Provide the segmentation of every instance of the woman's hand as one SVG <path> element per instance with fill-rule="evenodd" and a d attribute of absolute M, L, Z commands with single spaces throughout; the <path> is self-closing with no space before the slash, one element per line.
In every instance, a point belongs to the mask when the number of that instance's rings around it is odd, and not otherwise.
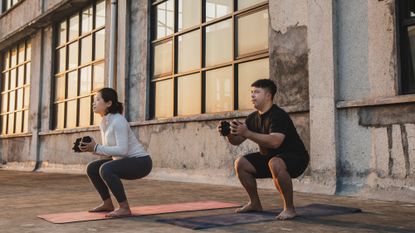
<path fill-rule="evenodd" d="M 79 147 L 82 152 L 94 152 L 94 150 L 96 143 L 94 139 L 92 138 L 91 137 L 91 142 L 87 143 L 88 142 L 82 142 L 81 140 Z"/>

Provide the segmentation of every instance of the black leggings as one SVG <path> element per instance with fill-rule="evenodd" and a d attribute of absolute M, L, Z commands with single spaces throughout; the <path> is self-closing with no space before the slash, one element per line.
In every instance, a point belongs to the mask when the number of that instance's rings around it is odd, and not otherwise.
<path fill-rule="evenodd" d="M 137 179 L 144 177 L 148 175 L 152 169 L 152 161 L 149 155 L 144 157 L 129 157 L 121 159 L 116 160 L 108 159 L 104 159 L 96 160 L 92 162 L 87 165 L 87 174 L 89 178 L 100 195 L 103 201 L 111 197 L 109 191 L 110 189 L 111 191 L 119 203 L 124 201 L 127 199 L 125 193 L 124 188 L 120 179 L 126 179 L 130 180 Z"/>

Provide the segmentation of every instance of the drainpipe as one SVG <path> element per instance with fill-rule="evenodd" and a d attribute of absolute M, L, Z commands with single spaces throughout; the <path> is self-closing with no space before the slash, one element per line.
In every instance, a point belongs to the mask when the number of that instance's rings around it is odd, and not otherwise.
<path fill-rule="evenodd" d="M 114 88 L 115 65 L 116 59 L 116 52 L 115 48 L 116 44 L 117 21 L 117 0 L 111 0 L 111 18 L 110 39 L 110 44 L 109 65 L 109 81 L 108 85 L 110 88 Z"/>

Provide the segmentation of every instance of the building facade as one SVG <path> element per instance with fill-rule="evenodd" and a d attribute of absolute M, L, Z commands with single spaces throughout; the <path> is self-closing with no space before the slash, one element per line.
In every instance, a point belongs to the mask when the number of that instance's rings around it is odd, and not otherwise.
<path fill-rule="evenodd" d="M 253 110 L 250 104 L 250 84 L 258 78 L 271 78 L 279 87 L 275 102 L 290 114 L 311 156 L 310 164 L 304 175 L 294 181 L 295 191 L 358 196 L 364 198 L 415 201 L 415 64 L 415 1 L 335 0 L 199 0 L 122 0 L 2 0 L 0 4 L 0 34 L 1 124 L 0 156 L 4 168 L 66 172 L 81 172 L 94 157 L 85 153 L 71 152 L 72 143 L 78 136 L 89 135 L 99 140 L 99 118 L 92 113 L 91 106 L 96 91 L 105 86 L 114 86 L 125 106 L 125 115 L 137 136 L 152 156 L 155 165 L 151 178 L 160 179 L 233 185 L 239 185 L 233 169 L 233 163 L 239 155 L 256 150 L 255 143 L 247 142 L 237 147 L 231 145 L 215 131 L 219 121 L 225 119 L 243 119 Z M 259 186 L 272 187 L 270 180 L 262 180 Z"/>

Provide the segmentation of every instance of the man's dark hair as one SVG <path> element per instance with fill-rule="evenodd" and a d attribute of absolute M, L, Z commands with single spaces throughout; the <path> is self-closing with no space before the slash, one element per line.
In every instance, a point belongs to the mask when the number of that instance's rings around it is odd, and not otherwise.
<path fill-rule="evenodd" d="M 277 91 L 277 87 L 275 83 L 272 80 L 268 79 L 258 79 L 260 80 L 256 80 L 253 84 L 252 82 L 251 87 L 254 87 L 261 88 L 265 89 L 271 93 L 273 99 Z"/>

